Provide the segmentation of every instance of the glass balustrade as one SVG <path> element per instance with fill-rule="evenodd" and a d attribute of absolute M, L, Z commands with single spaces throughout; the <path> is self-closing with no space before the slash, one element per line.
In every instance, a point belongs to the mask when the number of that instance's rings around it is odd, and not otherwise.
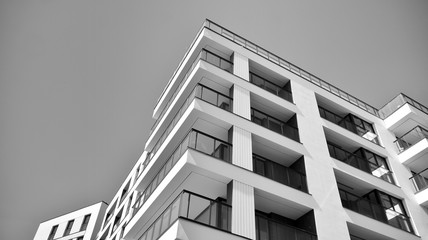
<path fill-rule="evenodd" d="M 228 96 L 218 92 L 199 83 L 189 95 L 169 124 L 162 135 L 153 147 L 152 151 L 148 154 L 146 159 L 143 164 L 143 171 L 147 166 L 151 160 L 170 133 L 193 100 L 193 99 L 197 98 L 227 111 L 232 111 L 232 98 L 228 97 Z"/>
<path fill-rule="evenodd" d="M 202 60 L 222 69 L 226 71 L 231 72 L 233 71 L 233 63 L 230 61 L 220 56 L 205 49 L 202 49 L 201 51 L 196 58 L 196 59 L 188 70 L 187 72 L 181 80 L 179 85 L 172 95 L 163 109 L 161 113 L 152 127 L 151 130 L 150 135 L 158 125 L 165 114 L 181 89 L 191 73 L 200 60 Z"/>
<path fill-rule="evenodd" d="M 375 116 L 380 117 L 379 113 L 377 109 L 362 101 L 349 94 L 325 81 L 293 64 L 270 52 L 248 40 L 217 24 L 207 19 L 204 25 L 204 27 L 209 29 L 214 32 L 247 49 L 262 57 L 279 66 L 287 70 L 320 87 L 344 100 L 354 105 Z"/>
<path fill-rule="evenodd" d="M 290 102 L 292 102 L 292 94 L 290 90 L 289 89 L 289 82 L 283 87 L 279 86 L 260 76 L 254 73 L 250 72 L 250 82 L 257 86 L 286 100 Z"/>
<path fill-rule="evenodd" d="M 418 173 L 413 175 L 410 179 L 412 182 L 415 188 L 415 191 L 418 192 L 424 190 L 428 188 L 428 168 Z"/>
<path fill-rule="evenodd" d="M 395 184 L 392 172 L 388 169 L 384 167 L 387 165 L 382 166 L 369 161 L 355 154 L 349 152 L 330 143 L 328 143 L 328 147 L 330 156 L 336 159 L 354 167 L 370 174 L 390 183 Z"/>
<path fill-rule="evenodd" d="M 324 108 L 319 106 L 319 111 L 321 117 L 354 133 L 378 145 L 379 143 L 377 135 L 375 134 L 373 126 L 369 123 L 353 115 L 349 114 L 345 117 L 342 117 Z"/>
<path fill-rule="evenodd" d="M 339 189 L 340 196 L 342 203 L 343 207 L 351 210 L 371 218 L 411 233 L 414 233 L 413 230 L 410 219 L 409 217 L 401 213 L 394 210 L 394 206 L 387 208 L 378 203 L 373 202 L 365 198 L 362 198 L 357 196 L 342 189 Z"/>
<path fill-rule="evenodd" d="M 299 136 L 297 127 L 292 126 L 267 114 L 253 108 L 251 108 L 251 121 L 259 125 L 269 129 L 280 134 L 289 138 L 296 141 L 299 141 Z"/>
<path fill-rule="evenodd" d="M 256 211 L 256 240 L 282 240 L 286 239 L 301 240 L 317 240 L 317 235 L 308 231 L 290 225 L 271 218 L 266 217 L 265 214 L 261 214 Z"/>
<path fill-rule="evenodd" d="M 136 201 L 133 207 L 133 217 L 152 194 L 174 166 L 187 149 L 190 148 L 226 162 L 231 162 L 231 154 L 232 148 L 231 144 L 196 130 L 192 129 L 186 136 L 184 139 L 177 147 L 156 175 L 150 182 L 145 190 L 139 193 Z"/>
<path fill-rule="evenodd" d="M 157 240 L 178 218 L 188 219 L 192 221 L 206 225 L 229 232 L 231 231 L 231 206 L 220 200 L 213 200 L 187 191 L 183 191 L 160 215 L 138 239 L 141 240 Z"/>
<path fill-rule="evenodd" d="M 379 110 L 379 113 L 382 119 L 384 119 L 391 115 L 393 113 L 407 103 L 418 109 L 426 114 L 428 114 L 428 108 L 404 94 L 400 94 L 397 96 L 389 102 Z"/>
<path fill-rule="evenodd" d="M 398 138 L 395 141 L 397 148 L 400 153 L 406 150 L 420 141 L 424 139 L 428 138 L 428 130 L 425 129 L 419 126 L 417 126 L 402 136 Z"/>
<path fill-rule="evenodd" d="M 283 184 L 302 191 L 307 193 L 306 175 L 291 168 L 282 165 L 255 154 L 253 154 L 253 172 L 270 179 Z"/>

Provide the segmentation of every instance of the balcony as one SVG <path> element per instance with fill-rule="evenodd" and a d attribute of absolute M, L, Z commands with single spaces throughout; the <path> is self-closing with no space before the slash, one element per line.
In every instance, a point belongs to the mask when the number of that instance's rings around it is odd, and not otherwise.
<path fill-rule="evenodd" d="M 331 157 L 336 159 L 347 164 L 370 174 L 392 184 L 396 184 L 393 177 L 393 173 L 389 170 L 385 159 L 364 149 L 360 148 L 358 152 L 359 152 L 360 156 L 356 154 L 347 151 L 338 146 L 335 145 L 327 141 L 329 152 Z M 366 153 L 370 154 L 370 161 L 362 157 Z"/>
<path fill-rule="evenodd" d="M 253 171 L 258 174 L 265 177 L 293 188 L 307 193 L 306 175 L 292 168 L 286 167 L 280 164 L 273 161 L 267 159 L 256 154 L 253 154 Z M 303 161 L 303 159 L 300 160 Z"/>
<path fill-rule="evenodd" d="M 179 85 L 165 106 L 154 124 L 151 129 L 151 133 L 153 132 L 155 128 L 156 128 L 167 111 L 188 78 L 199 61 L 200 60 L 206 61 L 207 62 L 219 68 L 231 73 L 233 70 L 233 63 L 230 61 L 220 56 L 205 49 L 202 49 L 201 51 L 196 58 L 196 59 L 188 70 L 187 72 L 181 80 Z"/>
<path fill-rule="evenodd" d="M 259 125 L 269 129 L 293 140 L 299 142 L 299 137 L 298 128 L 271 116 L 256 109 L 252 108 L 251 109 L 251 121 Z"/>
<path fill-rule="evenodd" d="M 273 94 L 290 102 L 293 102 L 292 95 L 292 93 L 290 89 L 290 82 L 289 82 L 282 87 L 252 72 L 250 72 L 249 76 L 250 82 L 259 87 Z"/>
<path fill-rule="evenodd" d="M 428 206 L 428 168 L 427 168 L 422 171 L 418 173 L 413 175 L 410 179 L 412 182 L 415 189 L 415 193 L 416 199 L 418 203 L 424 206 Z"/>
<path fill-rule="evenodd" d="M 180 218 L 187 219 L 197 223 L 213 227 L 227 232 L 231 232 L 231 206 L 224 203 L 221 199 L 217 200 L 213 200 L 184 190 L 160 215 L 147 229 L 138 239 L 141 240 L 157 240 L 174 222 Z"/>
<path fill-rule="evenodd" d="M 375 190 L 367 194 L 362 197 L 355 195 L 345 190 L 339 188 L 340 197 L 342 202 L 343 207 L 368 217 L 387 224 L 396 228 L 406 231 L 406 232 L 414 234 L 410 219 L 405 213 L 402 201 L 379 191 Z"/>
<path fill-rule="evenodd" d="M 136 216 L 135 215 L 161 183 L 162 181 L 175 165 L 183 154 L 190 148 L 226 162 L 231 162 L 231 152 L 232 146 L 228 143 L 193 129 L 192 129 L 174 151 L 156 175 L 148 185 L 146 189 L 142 192 L 137 195 L 139 195 L 133 207 L 132 216 Z"/>
<path fill-rule="evenodd" d="M 369 123 L 351 114 L 349 114 L 344 117 L 342 117 L 320 106 L 319 107 L 320 116 L 325 119 L 345 129 L 378 145 L 380 145 L 376 134 L 372 125 Z"/>
<path fill-rule="evenodd" d="M 207 19 L 204 25 L 204 27 L 226 38 L 235 43 L 267 60 L 292 73 L 323 89 L 352 104 L 375 116 L 380 117 L 377 109 L 336 87 L 314 75 L 291 63 L 261 47 L 246 39 L 211 21 Z"/>
<path fill-rule="evenodd" d="M 395 142 L 399 155 L 398 155 L 400 162 L 417 171 L 418 170 L 424 169 L 428 167 L 428 162 L 424 160 L 424 156 L 428 153 L 428 130 L 425 129 L 419 126 L 417 126 L 402 136 L 398 138 Z"/>
<path fill-rule="evenodd" d="M 285 239 L 302 240 L 316 240 L 317 236 L 314 232 L 301 228 L 312 228 L 308 226 L 302 226 L 302 224 L 296 224 L 296 221 L 289 219 L 273 213 L 267 214 L 256 210 L 256 240 L 281 240 Z M 307 223 L 311 221 L 306 221 Z"/>
<path fill-rule="evenodd" d="M 189 95 L 185 101 L 171 121 L 166 129 L 154 146 L 151 152 L 147 156 L 147 158 L 143 165 L 143 171 L 162 145 L 184 113 L 195 98 L 202 100 L 227 111 L 232 111 L 232 98 L 228 97 L 228 96 L 214 90 L 199 83 Z"/>
<path fill-rule="evenodd" d="M 428 115 L 428 108 L 404 94 L 400 94 L 397 96 L 389 102 L 379 110 L 379 114 L 382 119 L 386 119 L 396 111 L 406 104 L 409 104 L 424 113 Z"/>
<path fill-rule="evenodd" d="M 416 144 L 420 141 L 428 138 L 428 130 L 425 129 L 419 126 L 417 126 L 402 136 L 398 138 L 395 142 L 397 148 L 400 153 L 406 150 Z"/>

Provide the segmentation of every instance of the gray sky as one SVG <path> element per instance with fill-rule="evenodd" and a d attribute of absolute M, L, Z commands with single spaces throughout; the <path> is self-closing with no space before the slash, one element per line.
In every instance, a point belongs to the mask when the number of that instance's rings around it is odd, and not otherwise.
<path fill-rule="evenodd" d="M 204 19 L 208 18 L 267 49 L 376 107 L 380 107 L 401 91 L 428 106 L 428 1 L 395 1 L 391 0 L 365 1 L 288 1 L 151 1 L 74 0 L 70 1 L 26 0 L 4 1 L 0 3 L 0 239 L 17 240 L 32 239 L 40 222 L 102 200 L 109 202 L 141 153 L 153 122 L 151 115 L 155 102 L 193 39 Z"/>

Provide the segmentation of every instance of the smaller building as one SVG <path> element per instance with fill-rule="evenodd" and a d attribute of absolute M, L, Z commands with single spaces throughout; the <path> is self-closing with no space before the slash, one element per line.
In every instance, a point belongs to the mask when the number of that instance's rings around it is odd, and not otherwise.
<path fill-rule="evenodd" d="M 95 239 L 100 227 L 107 205 L 105 202 L 100 202 L 89 206 L 54 218 L 41 223 L 40 224 L 33 240 L 52 240 L 56 239 L 67 240 L 88 240 Z"/>

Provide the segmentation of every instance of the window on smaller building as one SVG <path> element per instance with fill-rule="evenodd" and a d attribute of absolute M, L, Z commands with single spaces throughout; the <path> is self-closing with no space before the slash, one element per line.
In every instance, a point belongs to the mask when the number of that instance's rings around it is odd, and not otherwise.
<path fill-rule="evenodd" d="M 83 236 L 79 237 L 78 236 L 77 240 L 83 240 Z"/>
<path fill-rule="evenodd" d="M 55 235 L 58 228 L 58 225 L 54 225 L 56 226 L 53 226 L 49 235 L 48 240 L 53 240 Z"/>
<path fill-rule="evenodd" d="M 80 231 L 82 231 L 86 230 L 88 223 L 89 223 L 90 215 L 86 215 L 84 218 L 83 222 L 82 223 Z"/>
<path fill-rule="evenodd" d="M 69 235 L 73 225 L 74 221 L 75 220 L 70 220 L 67 224 L 65 231 L 63 236 Z"/>

